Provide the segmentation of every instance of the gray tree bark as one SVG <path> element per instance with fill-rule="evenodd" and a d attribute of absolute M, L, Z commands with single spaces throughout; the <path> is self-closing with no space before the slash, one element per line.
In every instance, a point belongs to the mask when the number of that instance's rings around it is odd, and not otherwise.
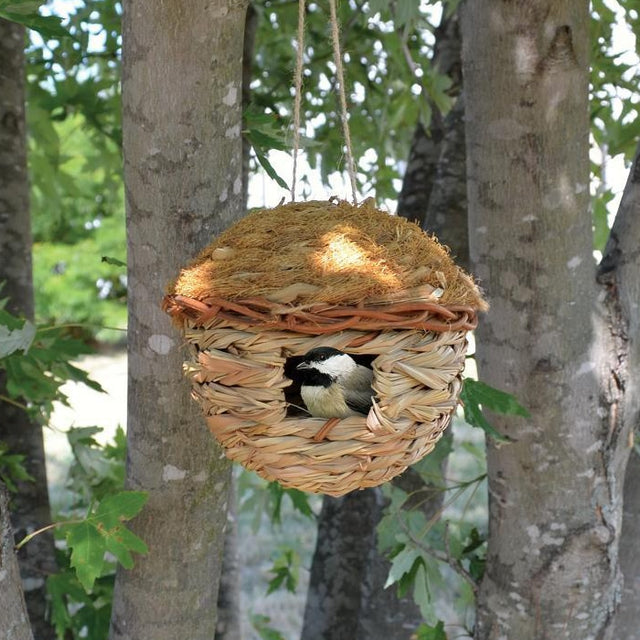
<path fill-rule="evenodd" d="M 20 25 L 0 18 L 0 281 L 3 281 L 0 296 L 8 298 L 7 310 L 33 319 L 34 310 L 32 277 L 31 234 L 29 208 L 29 184 L 27 166 L 25 106 L 25 29 Z"/>
<path fill-rule="evenodd" d="M 460 60 L 461 43 L 458 16 L 456 12 L 451 16 L 444 18 L 435 33 L 434 66 L 453 80 L 450 94 L 456 99 L 452 110 L 443 117 L 436 105 L 432 105 L 433 116 L 427 131 L 419 121 L 414 132 L 408 163 L 398 201 L 398 215 L 417 221 L 425 231 L 435 234 L 441 242 L 449 247 L 457 263 L 466 270 L 469 266 L 466 184 L 466 158 L 464 128 L 464 102 Z"/>
<path fill-rule="evenodd" d="M 230 481 L 229 498 L 227 512 L 227 524 L 225 532 L 221 576 L 217 603 L 218 613 L 216 627 L 215 640 L 242 640 L 240 607 L 241 587 L 241 577 L 238 538 L 237 505 L 237 484 L 232 474 Z"/>
<path fill-rule="evenodd" d="M 613 639 L 613 616 L 621 588 L 618 549 L 622 511 L 622 480 L 629 451 L 628 436 L 633 418 L 622 380 L 628 379 L 628 317 L 616 286 L 596 286 L 589 198 L 588 133 L 589 2 L 558 2 L 504 3 L 493 0 L 477 0 L 464 6 L 462 25 L 465 92 L 470 243 L 472 262 L 492 306 L 477 330 L 479 376 L 489 384 L 513 393 L 532 413 L 529 419 L 491 417 L 498 429 L 514 441 L 499 448 L 488 442 L 488 458 L 490 522 L 487 567 L 479 595 L 476 634 L 477 640 Z M 615 277 L 638 283 L 638 254 L 632 260 L 637 273 L 615 268 Z"/>
<path fill-rule="evenodd" d="M 241 587 L 241 574 L 238 541 L 237 504 L 237 484 L 232 473 L 231 477 L 229 502 L 227 512 L 227 525 L 224 542 L 222 572 L 218 597 L 218 616 L 215 640 L 241 640 L 241 616 L 240 611 Z M 242 73 L 242 109 L 244 113 L 250 103 L 254 48 L 259 15 L 250 3 L 246 11 L 243 44 Z M 251 145 L 247 138 L 243 135 L 242 145 L 243 208 L 247 209 Z"/>
<path fill-rule="evenodd" d="M 4 485 L 0 483 L 0 630 L 5 640 L 33 640 L 27 609 L 23 594 L 19 568 L 17 558 L 14 549 L 14 536 L 10 521 L 9 506 L 9 495 Z"/>
<path fill-rule="evenodd" d="M 301 637 L 305 640 L 348 640 L 386 638 L 408 638 L 417 625 L 413 624 L 416 620 L 406 620 L 393 590 L 389 590 L 386 610 L 373 612 L 371 603 L 382 605 L 377 576 L 372 563 L 378 564 L 380 560 L 376 551 L 376 539 L 375 528 L 381 517 L 384 504 L 380 489 L 366 489 L 338 498 L 325 497 L 319 520 L 317 542 L 311 572 Z"/>
<path fill-rule="evenodd" d="M 123 5 L 123 124 L 129 269 L 129 373 L 127 486 L 149 491 L 149 502 L 132 527 L 149 545 L 149 556 L 137 559 L 135 569 L 118 571 L 111 626 L 111 638 L 119 640 L 210 640 L 215 634 L 217 597 L 228 495 L 229 464 L 209 433 L 182 377 L 182 339 L 159 307 L 167 283 L 206 243 L 243 213 L 241 119 L 242 48 L 246 2 L 242 0 L 195 0 L 187 5 L 177 0 L 155 3 L 130 0 Z"/>
<path fill-rule="evenodd" d="M 627 352 L 618 354 L 627 361 L 623 365 L 627 375 L 616 383 L 622 387 L 622 396 L 619 407 L 621 414 L 620 419 L 628 423 L 631 431 L 637 433 L 640 426 L 640 397 L 638 390 L 640 383 L 640 318 L 638 312 L 640 296 L 640 149 L 639 143 L 624 192 L 599 271 L 599 280 L 608 288 L 613 299 L 617 302 L 623 321 L 618 327 L 625 333 L 621 336 L 624 348 L 626 342 Z M 640 610 L 640 558 L 638 552 L 638 541 L 640 534 L 640 457 L 636 451 L 632 452 L 626 472 L 624 484 L 624 509 L 620 549 L 620 564 L 624 578 L 624 586 L 620 609 L 616 617 L 614 637 L 618 640 L 638 640 L 640 636 L 639 614 Z"/>
<path fill-rule="evenodd" d="M 24 60 L 25 30 L 21 25 L 0 19 L 0 298 L 8 298 L 7 311 L 33 320 L 34 306 L 32 275 L 32 246 L 30 222 L 25 110 L 25 64 Z M 7 444 L 11 452 L 25 455 L 25 467 L 34 479 L 34 482 L 19 482 L 19 490 L 12 500 L 12 519 L 16 537 L 22 538 L 29 533 L 51 522 L 42 431 L 41 425 L 31 421 L 26 413 L 19 407 L 0 401 L 0 440 Z M 49 532 L 37 537 L 19 552 L 19 562 L 30 620 L 38 640 L 54 640 L 54 630 L 47 621 L 46 576 L 56 571 L 53 535 Z M 5 385 L 0 373 L 0 393 Z"/>

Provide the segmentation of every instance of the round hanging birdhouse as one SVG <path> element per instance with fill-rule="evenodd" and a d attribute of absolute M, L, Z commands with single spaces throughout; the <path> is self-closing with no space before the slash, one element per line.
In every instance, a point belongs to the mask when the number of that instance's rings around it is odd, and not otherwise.
<path fill-rule="evenodd" d="M 370 200 L 357 206 L 341 201 L 291 203 L 251 213 L 214 240 L 171 284 L 163 306 L 183 330 L 190 351 L 185 370 L 209 427 L 230 458 L 267 479 L 302 490 L 337 495 L 387 482 L 431 451 L 449 423 L 458 400 L 466 350 L 466 333 L 477 325 L 477 312 L 487 307 L 472 279 L 454 264 L 446 249 L 414 224 L 376 209 Z"/>

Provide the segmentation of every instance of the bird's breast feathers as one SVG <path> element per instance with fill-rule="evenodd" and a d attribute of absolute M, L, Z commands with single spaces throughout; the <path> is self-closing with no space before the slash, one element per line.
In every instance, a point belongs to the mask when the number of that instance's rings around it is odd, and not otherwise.
<path fill-rule="evenodd" d="M 339 387 L 334 384 L 327 387 L 321 386 L 311 386 L 303 385 L 301 388 L 301 395 L 310 413 L 314 416 L 326 418 L 336 417 L 342 418 L 358 414 L 347 405 L 344 396 Z"/>

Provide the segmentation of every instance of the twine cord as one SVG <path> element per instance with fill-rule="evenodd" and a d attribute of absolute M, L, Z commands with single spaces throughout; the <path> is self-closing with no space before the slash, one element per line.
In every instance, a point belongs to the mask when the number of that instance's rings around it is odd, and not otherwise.
<path fill-rule="evenodd" d="M 295 203 L 296 193 L 297 171 L 297 164 L 300 145 L 301 98 L 302 94 L 303 66 L 304 36 L 304 25 L 306 5 L 306 0 L 299 0 L 297 35 L 297 47 L 295 77 L 294 119 L 293 162 L 291 192 L 291 200 Z"/>
<path fill-rule="evenodd" d="M 346 162 L 352 193 L 353 203 L 357 205 L 357 188 L 356 173 L 350 131 L 348 121 L 346 96 L 342 56 L 340 48 L 339 29 L 336 6 L 336 0 L 329 0 L 334 62 L 336 69 L 336 79 L 338 84 L 340 104 L 340 114 L 346 150 Z M 293 162 L 291 192 L 291 201 L 295 202 L 298 157 L 300 146 L 300 129 L 303 73 L 303 61 L 306 0 L 299 0 L 298 15 L 296 67 L 294 77 L 295 94 L 294 105 L 294 113 Z"/>
<path fill-rule="evenodd" d="M 348 122 L 346 97 L 343 66 L 339 38 L 339 29 L 337 17 L 336 0 L 329 0 L 334 59 L 336 70 L 336 77 L 338 82 L 343 133 L 345 139 L 347 168 L 352 190 L 353 203 L 357 205 L 357 194 L 356 175 L 352 149 L 350 131 Z"/>

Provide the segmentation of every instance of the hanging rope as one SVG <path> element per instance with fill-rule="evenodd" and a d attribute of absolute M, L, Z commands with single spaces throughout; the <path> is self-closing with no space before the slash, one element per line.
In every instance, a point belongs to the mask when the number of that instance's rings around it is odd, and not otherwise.
<path fill-rule="evenodd" d="M 298 22 L 297 35 L 297 45 L 295 79 L 294 118 L 294 137 L 293 162 L 291 192 L 291 199 L 294 203 L 296 195 L 297 167 L 298 156 L 300 144 L 300 118 L 302 89 L 303 69 L 304 35 L 305 5 L 307 0 L 299 0 Z"/>
<path fill-rule="evenodd" d="M 353 155 L 350 131 L 348 121 L 346 96 L 342 58 L 340 47 L 338 18 L 337 20 L 336 0 L 329 0 L 331 29 L 332 35 L 334 63 L 336 67 L 336 76 L 339 92 L 341 120 L 346 149 L 346 163 L 351 186 L 353 203 L 357 205 L 357 186 L 355 165 Z M 292 202 L 295 202 L 295 197 L 297 177 L 297 164 L 300 145 L 300 132 L 301 106 L 303 71 L 304 31 L 304 25 L 306 5 L 306 0 L 299 0 L 296 65 L 294 80 L 295 91 L 294 108 L 294 118 L 293 163 L 291 193 Z"/>
<path fill-rule="evenodd" d="M 339 92 L 343 133 L 345 139 L 347 168 L 351 184 L 353 203 L 357 205 L 357 194 L 356 175 L 352 149 L 350 131 L 348 123 L 347 108 L 344 76 L 339 38 L 339 30 L 336 7 L 336 0 L 329 0 L 334 59 L 336 70 L 336 76 L 339 86 Z"/>

